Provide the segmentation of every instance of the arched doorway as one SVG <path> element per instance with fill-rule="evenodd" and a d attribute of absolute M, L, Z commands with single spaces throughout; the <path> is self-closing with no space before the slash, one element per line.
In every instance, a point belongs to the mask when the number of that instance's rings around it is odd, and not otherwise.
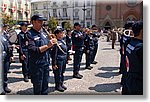
<path fill-rule="evenodd" d="M 111 25 L 110 22 L 106 22 L 104 26 L 105 30 L 111 29 Z"/>
<path fill-rule="evenodd" d="M 126 21 L 137 21 L 137 18 L 133 15 L 129 15 L 126 19 Z"/>

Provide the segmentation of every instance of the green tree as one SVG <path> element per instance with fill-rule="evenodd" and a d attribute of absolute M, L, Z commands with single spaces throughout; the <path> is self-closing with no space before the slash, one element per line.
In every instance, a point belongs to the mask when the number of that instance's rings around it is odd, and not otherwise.
<path fill-rule="evenodd" d="M 16 20 L 15 22 L 12 17 L 9 15 L 5 13 L 1 13 L 0 16 L 0 20 L 1 20 L 3 24 L 9 24 L 10 27 L 14 26 L 16 24 Z"/>
<path fill-rule="evenodd" d="M 71 30 L 72 28 L 71 23 L 69 21 L 65 21 L 64 28 L 66 30 Z"/>
<path fill-rule="evenodd" d="M 53 34 L 55 32 L 53 31 L 57 28 L 58 24 L 58 20 L 57 20 L 53 17 L 48 21 L 48 25 L 49 27 L 52 31 Z"/>

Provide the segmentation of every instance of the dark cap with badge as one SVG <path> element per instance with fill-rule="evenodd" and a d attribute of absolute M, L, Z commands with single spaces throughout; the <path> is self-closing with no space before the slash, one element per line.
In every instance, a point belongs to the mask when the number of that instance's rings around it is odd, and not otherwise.
<path fill-rule="evenodd" d="M 141 29 L 142 31 L 143 27 L 143 21 L 137 21 L 132 25 L 132 29 L 135 37 L 139 35 Z"/>
<path fill-rule="evenodd" d="M 26 22 L 20 22 L 19 25 L 22 26 L 27 26 L 30 25 Z"/>
<path fill-rule="evenodd" d="M 75 24 L 74 22 L 74 27 L 77 26 L 81 26 L 77 21 Z"/>
<path fill-rule="evenodd" d="M 37 14 L 35 16 L 34 14 L 31 18 L 31 21 L 36 20 L 44 21 L 48 20 L 41 15 Z"/>
<path fill-rule="evenodd" d="M 55 36 L 56 35 L 60 33 L 64 31 L 61 29 L 56 29 L 54 32 Z"/>

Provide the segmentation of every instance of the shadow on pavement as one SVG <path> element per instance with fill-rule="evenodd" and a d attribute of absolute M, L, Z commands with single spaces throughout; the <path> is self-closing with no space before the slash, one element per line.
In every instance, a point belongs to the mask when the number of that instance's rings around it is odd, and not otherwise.
<path fill-rule="evenodd" d="M 110 48 L 104 48 L 100 50 L 112 50 L 111 46 Z"/>
<path fill-rule="evenodd" d="M 115 76 L 121 75 L 117 72 L 107 72 L 103 73 L 99 73 L 94 76 L 106 78 L 111 78 L 113 79 L 114 75 Z"/>
<path fill-rule="evenodd" d="M 118 42 L 114 44 L 116 45 L 114 46 L 120 46 L 120 43 Z M 112 45 L 112 43 L 107 44 L 110 45 Z"/>
<path fill-rule="evenodd" d="M 14 71 L 12 72 L 10 73 L 21 74 L 22 74 L 22 71 Z"/>
<path fill-rule="evenodd" d="M 67 67 L 65 71 L 72 71 L 73 73 L 73 67 Z M 80 71 L 85 70 L 85 66 L 83 67 L 82 65 L 80 68 Z"/>
<path fill-rule="evenodd" d="M 22 68 L 22 65 L 15 65 L 11 64 L 10 67 L 10 69 L 18 69 Z"/>
<path fill-rule="evenodd" d="M 107 83 L 105 84 L 98 84 L 94 87 L 89 87 L 89 90 L 95 90 L 97 92 L 107 92 L 116 91 L 116 89 L 120 89 L 121 87 L 120 83 Z"/>
<path fill-rule="evenodd" d="M 16 82 L 23 81 L 23 78 L 10 77 L 8 77 L 8 83 L 12 83 Z"/>
<path fill-rule="evenodd" d="M 55 84 L 55 81 L 53 76 L 50 76 L 49 79 L 49 83 L 54 84 Z M 71 76 L 64 76 L 64 81 L 71 79 L 73 79 L 73 77 Z"/>
<path fill-rule="evenodd" d="M 82 66 L 86 64 L 81 62 L 80 66 Z M 68 65 L 73 67 L 73 62 L 72 64 L 68 64 Z"/>
<path fill-rule="evenodd" d="M 98 68 L 98 70 L 108 71 L 112 71 L 117 70 L 120 68 L 118 67 L 100 67 L 102 68 Z"/>
<path fill-rule="evenodd" d="M 33 95 L 33 88 L 29 88 L 25 90 L 18 91 L 17 94 L 22 95 Z M 56 91 L 55 90 L 55 88 L 53 87 L 49 87 L 48 91 L 49 89 L 48 93 Z"/>
<path fill-rule="evenodd" d="M 21 90 L 17 92 L 17 94 L 22 95 L 33 95 L 33 88 L 29 88 L 25 90 Z"/>

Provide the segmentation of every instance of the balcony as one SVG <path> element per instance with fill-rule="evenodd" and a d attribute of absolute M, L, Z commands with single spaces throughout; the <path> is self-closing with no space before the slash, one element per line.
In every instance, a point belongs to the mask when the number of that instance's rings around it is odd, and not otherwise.
<path fill-rule="evenodd" d="M 68 17 L 61 17 L 62 20 L 70 20 L 70 16 L 66 16 Z"/>
<path fill-rule="evenodd" d="M 69 15 L 68 17 L 54 17 L 58 20 L 70 20 L 70 19 Z"/>
<path fill-rule="evenodd" d="M 92 20 L 92 17 L 91 16 L 87 16 L 86 19 L 87 20 Z"/>
<path fill-rule="evenodd" d="M 74 16 L 73 19 L 75 20 L 79 20 L 79 16 Z"/>

